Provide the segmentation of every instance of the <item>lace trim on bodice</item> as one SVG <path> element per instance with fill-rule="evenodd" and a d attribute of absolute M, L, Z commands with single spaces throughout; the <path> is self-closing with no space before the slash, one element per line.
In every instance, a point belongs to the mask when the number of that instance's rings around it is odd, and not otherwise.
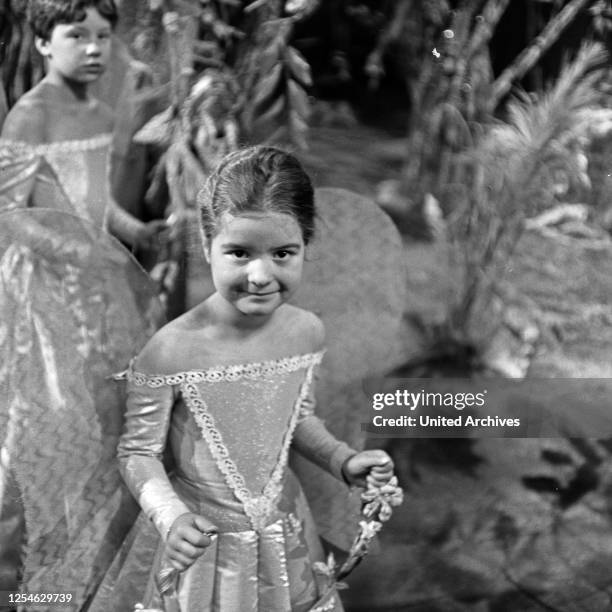
<path fill-rule="evenodd" d="M 320 351 L 276 360 L 226 366 L 200 371 L 181 372 L 171 375 L 152 376 L 132 371 L 132 363 L 126 372 L 121 373 L 116 377 L 126 377 L 135 384 L 158 388 L 164 385 L 179 385 L 186 405 L 191 412 L 212 455 L 229 488 L 242 505 L 255 531 L 260 531 L 266 526 L 282 488 L 283 477 L 287 465 L 291 441 L 300 416 L 300 408 L 309 396 L 315 367 L 322 359 L 325 351 Z M 306 374 L 293 408 L 276 463 L 269 478 L 260 495 L 252 495 L 243 476 L 234 462 L 197 385 L 199 383 L 215 383 L 223 381 L 236 381 L 244 378 L 253 379 L 267 377 L 295 371 L 306 368 Z"/>
<path fill-rule="evenodd" d="M 21 141 L 16 141 L 5 139 L 0 139 L 0 145 L 11 147 L 24 153 L 29 153 L 43 155 L 50 153 L 65 152 L 78 152 L 96 150 L 109 146 L 112 141 L 112 133 L 105 133 L 94 137 L 86 139 L 77 139 L 53 142 L 42 144 L 32 144 Z"/>
<path fill-rule="evenodd" d="M 268 520 L 274 509 L 276 500 L 281 492 L 283 476 L 287 465 L 290 444 L 300 415 L 300 407 L 304 399 L 308 396 L 316 363 L 311 354 L 307 371 L 296 401 L 282 443 L 277 462 L 261 494 L 255 497 L 251 494 L 242 475 L 232 459 L 220 433 L 195 382 L 184 381 L 180 386 L 186 404 L 192 413 L 210 450 L 213 457 L 227 484 L 237 499 L 241 502 L 254 530 L 261 531 L 267 524 Z"/>
<path fill-rule="evenodd" d="M 180 385 L 184 383 L 202 383 L 227 382 L 237 381 L 243 378 L 253 380 L 295 371 L 319 364 L 325 352 L 321 351 L 272 360 L 214 367 L 203 370 L 191 370 L 168 375 L 154 375 L 141 373 L 133 370 L 133 360 L 126 371 L 117 376 L 125 378 L 137 386 L 147 386 L 153 388 L 158 388 L 166 385 L 171 386 Z"/>

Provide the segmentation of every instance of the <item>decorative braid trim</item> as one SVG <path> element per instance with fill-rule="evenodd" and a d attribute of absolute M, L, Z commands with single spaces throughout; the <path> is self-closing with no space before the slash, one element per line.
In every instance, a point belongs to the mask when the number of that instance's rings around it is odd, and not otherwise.
<path fill-rule="evenodd" d="M 252 525 L 253 529 L 259 532 L 265 528 L 269 517 L 273 513 L 275 502 L 282 490 L 282 481 L 288 459 L 289 449 L 300 412 L 299 408 L 303 400 L 308 394 L 312 383 L 314 368 L 322 356 L 322 352 L 303 356 L 310 358 L 310 363 L 292 412 L 288 427 L 283 440 L 277 462 L 260 496 L 252 496 L 241 473 L 232 459 L 220 433 L 195 382 L 187 380 L 181 384 L 181 390 L 187 406 L 191 411 L 198 426 L 224 479 L 236 498 L 242 503 L 244 510 Z"/>
<path fill-rule="evenodd" d="M 5 146 L 10 147 L 25 153 L 30 153 L 44 155 L 48 153 L 63 152 L 69 152 L 95 150 L 110 145 L 112 141 L 112 133 L 106 133 L 87 139 L 77 139 L 53 142 L 42 144 L 32 144 L 21 141 L 16 141 L 5 139 L 0 139 L 0 146 Z"/>
<path fill-rule="evenodd" d="M 274 360 L 216 367 L 203 370 L 186 371 L 168 375 L 150 375 L 134 371 L 132 361 L 127 371 L 127 379 L 137 386 L 145 385 L 153 388 L 157 388 L 166 385 L 172 386 L 187 383 L 202 383 L 231 382 L 246 379 L 254 380 L 299 370 L 320 363 L 325 351 L 298 355 Z"/>

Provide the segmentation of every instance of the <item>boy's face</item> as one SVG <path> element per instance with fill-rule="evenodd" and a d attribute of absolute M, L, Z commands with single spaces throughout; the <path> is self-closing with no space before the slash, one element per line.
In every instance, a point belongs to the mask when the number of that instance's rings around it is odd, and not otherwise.
<path fill-rule="evenodd" d="M 48 72 L 53 75 L 74 82 L 86 84 L 97 80 L 103 73 L 109 60 L 112 30 L 111 25 L 95 8 L 89 6 L 86 10 L 86 17 L 83 21 L 66 24 L 59 24 L 54 27 L 48 40 L 36 39 L 36 45 L 39 51 L 48 61 Z"/>

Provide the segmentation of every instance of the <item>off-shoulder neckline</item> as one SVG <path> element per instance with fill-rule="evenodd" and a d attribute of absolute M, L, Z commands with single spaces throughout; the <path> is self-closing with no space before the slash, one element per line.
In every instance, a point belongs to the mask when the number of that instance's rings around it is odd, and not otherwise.
<path fill-rule="evenodd" d="M 126 379 L 138 385 L 146 385 L 152 387 L 160 387 L 166 385 L 176 385 L 185 382 L 211 382 L 234 381 L 244 378 L 255 379 L 277 374 L 296 371 L 320 363 L 327 349 L 323 349 L 318 351 L 305 353 L 269 360 L 245 362 L 211 367 L 206 369 L 181 371 L 171 374 L 151 374 L 138 371 L 134 369 L 134 357 L 130 362 L 128 369 L 114 377 L 120 379 Z"/>
<path fill-rule="evenodd" d="M 97 135 L 89 138 L 64 140 L 47 143 L 35 144 L 29 143 L 25 141 L 14 140 L 5 138 L 0 138 L 0 145 L 4 145 L 27 152 L 38 154 L 42 154 L 52 152 L 65 151 L 70 152 L 77 151 L 94 150 L 110 144 L 112 140 L 112 133 L 108 132 Z"/>

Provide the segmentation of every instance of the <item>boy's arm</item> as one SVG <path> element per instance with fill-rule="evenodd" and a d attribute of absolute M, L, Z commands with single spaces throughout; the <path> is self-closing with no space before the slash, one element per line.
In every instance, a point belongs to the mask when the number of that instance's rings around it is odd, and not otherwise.
<path fill-rule="evenodd" d="M 154 238 L 167 227 L 164 220 L 144 222 L 125 210 L 111 195 L 107 213 L 108 230 L 123 242 L 133 247 L 151 248 L 156 246 L 153 242 Z M 101 123 L 105 125 L 104 131 L 113 131 L 115 118 L 112 109 L 106 103 L 99 101 L 98 112 Z"/>
<path fill-rule="evenodd" d="M 132 246 L 137 246 L 139 243 L 139 237 L 145 224 L 126 211 L 111 197 L 107 212 L 108 217 L 108 228 L 111 233 L 122 241 Z"/>
<path fill-rule="evenodd" d="M 138 219 L 124 209 L 112 198 L 111 199 L 108 209 L 108 228 L 111 233 L 122 241 L 134 247 L 140 246 L 145 247 L 155 246 L 151 241 L 167 228 L 165 220 L 159 220 L 151 221 L 146 223 Z"/>

